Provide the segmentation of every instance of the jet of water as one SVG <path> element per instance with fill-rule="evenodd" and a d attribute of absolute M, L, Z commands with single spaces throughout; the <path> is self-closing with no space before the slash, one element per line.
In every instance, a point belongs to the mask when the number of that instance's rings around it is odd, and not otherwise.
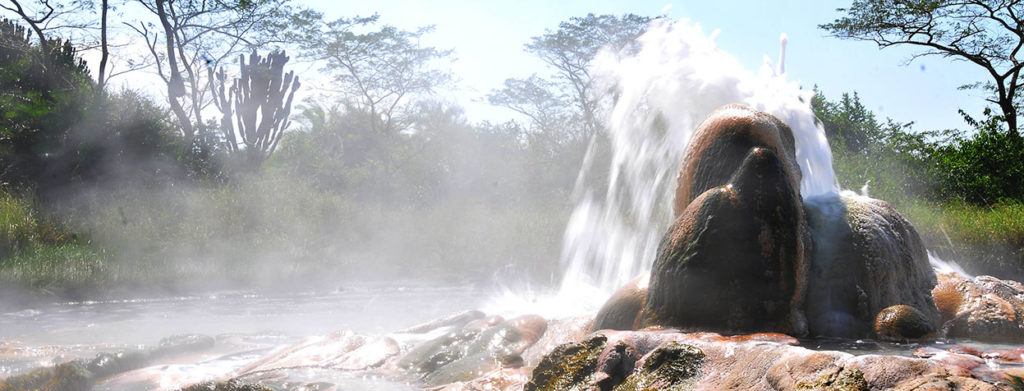
<path fill-rule="evenodd" d="M 716 31 L 709 36 L 702 33 L 700 26 L 685 20 L 656 19 L 639 40 L 640 48 L 634 54 L 606 53 L 595 60 L 594 72 L 601 88 L 615 98 L 606 116 L 611 157 L 608 186 L 578 181 L 576 191 L 578 199 L 564 235 L 562 260 L 565 272 L 561 289 L 562 293 L 598 290 L 608 294 L 651 266 L 660 240 L 672 219 L 671 205 L 678 165 L 697 124 L 713 110 L 726 104 L 741 103 L 776 116 L 792 128 L 796 143 L 796 156 L 802 172 L 801 192 L 804 197 L 838 191 L 830 154 L 824 131 L 814 117 L 811 107 L 812 92 L 801 89 L 797 83 L 787 81 L 781 57 L 776 71 L 768 61 L 758 74 L 745 70 L 736 59 L 715 45 Z M 608 295 L 590 295 L 594 301 L 589 306 L 597 307 Z M 784 34 L 781 39 L 783 47 L 787 41 Z"/>

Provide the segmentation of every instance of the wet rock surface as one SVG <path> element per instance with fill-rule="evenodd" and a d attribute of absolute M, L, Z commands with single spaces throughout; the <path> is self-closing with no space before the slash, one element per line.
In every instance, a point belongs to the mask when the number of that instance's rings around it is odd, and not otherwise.
<path fill-rule="evenodd" d="M 932 325 L 933 321 L 928 318 L 925 314 L 913 307 L 906 305 L 894 305 L 886 308 L 879 312 L 876 318 L 874 328 L 875 334 L 879 339 L 889 341 L 906 341 L 920 339 L 934 336 L 935 329 Z"/>
<path fill-rule="evenodd" d="M 795 390 L 1011 390 L 1024 373 L 1024 346 L 981 348 L 957 345 L 893 345 L 870 354 L 808 349 L 790 335 L 775 333 L 725 335 L 713 332 L 691 332 L 670 328 L 652 328 L 635 331 L 603 330 L 591 333 L 593 316 L 549 320 L 533 315 L 506 319 L 487 315 L 459 326 L 450 324 L 414 333 L 367 335 L 344 331 L 303 339 L 289 346 L 261 353 L 226 379 L 198 383 L 183 389 L 190 390 L 522 390 L 717 390 L 722 389 Z M 74 361 L 28 376 L 8 379 L 3 389 L 86 390 L 102 374 L 89 368 L 125 368 L 113 364 L 130 355 L 104 354 L 89 360 Z M 204 339 L 191 337 L 177 341 L 198 341 Z M 182 342 L 182 346 L 207 346 Z"/>
<path fill-rule="evenodd" d="M 771 150 L 778 156 L 788 184 L 793 193 L 799 194 L 799 188 L 801 173 L 795 158 L 795 144 L 792 130 L 784 123 L 775 117 L 742 105 L 733 104 L 721 107 L 710 114 L 697 128 L 681 163 L 673 207 L 676 217 L 680 216 L 689 203 L 707 190 L 727 184 L 752 148 L 761 148 Z"/>
<path fill-rule="evenodd" d="M 187 334 L 173 336 L 162 339 L 155 347 L 131 349 L 113 353 L 100 353 L 90 359 L 77 359 L 58 364 L 52 367 L 40 368 L 29 373 L 0 380 L 0 391 L 38 390 L 43 391 L 64 391 L 91 390 L 97 380 L 146 366 L 158 359 L 209 349 L 214 346 L 214 338 L 205 335 Z"/>
<path fill-rule="evenodd" d="M 804 203 L 814 242 L 808 284 L 806 307 L 810 335 L 850 338 L 867 338 L 877 331 L 883 332 L 878 337 L 888 339 L 909 339 L 920 338 L 929 332 L 906 329 L 910 334 L 900 335 L 900 329 L 874 327 L 881 311 L 892 306 L 903 305 L 910 307 L 928 323 L 919 325 L 920 329 L 937 328 L 939 315 L 930 293 L 937 281 L 921 239 L 913 226 L 885 202 L 864 197 L 831 194 L 811 198 Z"/>
<path fill-rule="evenodd" d="M 939 283 L 932 291 L 942 321 L 939 331 L 940 336 L 948 338 L 962 338 L 985 341 L 1021 342 L 1024 337 L 1024 285 L 1015 281 L 1002 280 L 989 276 L 980 276 L 971 278 L 952 273 L 939 275 Z"/>
<path fill-rule="evenodd" d="M 632 330 L 640 328 L 644 306 L 646 302 L 650 277 L 649 273 L 643 273 L 613 293 L 598 312 L 594 319 L 593 326 L 593 331 L 606 329 L 615 330 Z"/>
<path fill-rule="evenodd" d="M 674 209 L 677 217 L 661 242 L 653 267 L 639 327 L 661 326 L 732 333 L 775 331 L 801 336 L 910 340 L 928 337 L 938 327 L 940 317 L 931 293 L 937 282 L 922 242 L 914 227 L 885 202 L 855 195 L 823 194 L 804 199 L 800 193 L 800 168 L 795 162 L 792 133 L 782 122 L 768 114 L 730 104 L 712 113 L 699 127 L 687 148 L 679 174 Z M 625 287 L 610 300 L 596 325 L 627 330 L 630 300 L 642 294 Z"/>
<path fill-rule="evenodd" d="M 677 219 L 661 244 L 651 272 L 651 279 L 642 321 L 643 326 L 668 326 L 732 332 L 772 331 L 803 334 L 807 328 L 802 315 L 802 293 L 800 284 L 805 273 L 803 254 L 803 214 L 799 194 L 794 191 L 779 156 L 771 149 L 755 148 L 750 150 L 726 186 L 717 187 L 705 192 L 691 202 Z"/>
<path fill-rule="evenodd" d="M 1024 348 L 984 351 L 958 346 L 937 346 L 919 348 L 913 357 L 874 354 L 858 355 L 836 351 L 817 351 L 798 346 L 798 340 L 783 334 L 763 333 L 727 336 L 711 332 L 684 332 L 674 329 L 652 329 L 637 331 L 619 331 L 605 330 L 580 337 L 578 331 L 588 328 L 586 322 L 577 320 L 548 328 L 544 332 L 562 330 L 562 336 L 577 338 L 547 350 L 547 354 L 535 366 L 512 363 L 490 367 L 467 365 L 444 365 L 428 374 L 403 370 L 392 364 L 384 364 L 375 371 L 361 372 L 407 379 L 416 388 L 444 390 L 593 390 L 696 389 L 858 390 L 963 390 L 1010 390 L 1022 367 L 1021 358 Z M 424 341 L 408 348 L 409 354 L 418 347 L 430 346 Z M 250 375 L 240 378 L 270 383 Z M 446 377 L 461 372 L 461 378 Z M 393 357 L 392 363 L 403 360 Z M 558 325 L 560 321 L 547 322 Z"/>
<path fill-rule="evenodd" d="M 883 355 L 855 355 L 834 351 L 816 351 L 789 344 L 785 338 L 725 337 L 712 333 L 686 333 L 661 330 L 655 331 L 607 332 L 595 334 L 583 342 L 561 347 L 548 356 L 548 366 L 539 366 L 526 389 L 536 390 L 587 389 L 684 389 L 863 390 L 911 390 L 915 389 L 954 390 L 966 389 L 983 390 L 1012 389 L 1013 374 L 1019 367 L 1003 362 L 996 363 L 982 358 L 992 352 L 953 353 L 956 349 L 927 348 L 915 357 Z M 654 363 L 667 361 L 674 363 L 659 373 Z"/>

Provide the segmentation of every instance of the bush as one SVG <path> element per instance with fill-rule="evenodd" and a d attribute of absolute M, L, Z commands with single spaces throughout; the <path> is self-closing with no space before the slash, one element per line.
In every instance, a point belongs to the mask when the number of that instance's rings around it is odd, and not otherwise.
<path fill-rule="evenodd" d="M 30 202 L 24 197 L 19 197 L 6 190 L 0 190 L 0 259 L 7 258 L 17 251 L 29 248 L 39 241 L 38 227 L 34 210 Z"/>
<path fill-rule="evenodd" d="M 1024 145 L 1002 128 L 1003 120 L 986 109 L 984 120 L 978 121 L 962 113 L 966 121 L 973 129 L 969 132 L 954 130 L 923 132 L 912 132 L 910 126 L 889 121 L 882 125 L 861 103 L 857 95 L 844 94 L 838 102 L 829 101 L 817 90 L 813 106 L 828 135 L 833 154 L 833 164 L 840 184 L 845 188 L 858 188 L 866 184 L 872 197 L 889 201 L 917 227 L 928 248 L 944 259 L 956 261 L 972 273 L 995 275 L 1002 278 L 1024 279 Z"/>
<path fill-rule="evenodd" d="M 932 200 L 941 199 L 942 192 L 938 188 L 934 176 L 934 165 L 931 154 L 935 144 L 931 141 L 937 132 L 912 132 L 910 125 L 888 120 L 883 124 L 862 104 L 857 94 L 843 94 L 838 102 L 829 101 L 818 89 L 811 105 L 825 129 L 833 155 L 833 166 L 841 187 L 849 189 L 866 188 L 873 197 L 883 199 L 896 204 L 913 201 L 920 198 Z"/>
<path fill-rule="evenodd" d="M 6 167 L 0 174 L 0 181 L 18 185 L 32 185 L 60 174 L 53 166 L 53 162 L 65 156 L 62 150 L 65 133 L 81 121 L 87 102 L 92 101 L 89 75 L 84 63 L 78 59 L 75 50 L 69 44 L 58 39 L 50 42 L 51 52 L 45 53 L 37 46 L 32 45 L 29 33 L 19 25 L 6 19 L 0 21 L 0 114 L 0 162 Z"/>
<path fill-rule="evenodd" d="M 942 200 L 956 200 L 976 205 L 993 205 L 1024 201 L 1024 148 L 1019 137 L 1012 137 L 1003 127 L 1001 118 L 992 114 L 991 110 L 985 110 L 986 119 L 979 122 L 964 114 L 965 120 L 976 129 L 971 134 L 957 133 L 949 144 L 936 146 L 932 154 L 939 183 L 943 191 Z"/>

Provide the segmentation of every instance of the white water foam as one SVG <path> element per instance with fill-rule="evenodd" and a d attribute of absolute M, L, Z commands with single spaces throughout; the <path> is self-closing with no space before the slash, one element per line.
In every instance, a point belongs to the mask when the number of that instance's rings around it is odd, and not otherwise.
<path fill-rule="evenodd" d="M 928 256 L 930 264 L 936 272 L 945 274 L 952 273 L 957 273 L 968 279 L 972 279 L 975 277 L 968 273 L 959 265 L 951 261 L 945 261 L 934 254 L 930 251 L 928 251 Z"/>
<path fill-rule="evenodd" d="M 817 124 L 810 105 L 813 92 L 801 89 L 797 83 L 788 81 L 782 64 L 775 70 L 768 59 L 758 74 L 745 70 L 736 59 L 715 45 L 716 32 L 706 36 L 699 26 L 686 20 L 673 21 L 658 19 L 640 39 L 640 50 L 633 55 L 605 53 L 595 61 L 594 73 L 606 91 L 616 98 L 607 116 L 612 154 L 608 186 L 579 181 L 576 190 L 578 200 L 564 235 L 562 259 L 565 272 L 561 293 L 602 291 L 604 295 L 590 295 L 592 302 L 577 305 L 595 308 L 616 288 L 651 267 L 662 235 L 672 219 L 671 204 L 678 165 L 696 126 L 714 109 L 730 103 L 741 103 L 776 116 L 792 128 L 796 143 L 796 155 L 803 174 L 800 191 L 804 197 L 838 191 L 824 129 Z M 780 56 L 784 56 L 785 34 Z"/>

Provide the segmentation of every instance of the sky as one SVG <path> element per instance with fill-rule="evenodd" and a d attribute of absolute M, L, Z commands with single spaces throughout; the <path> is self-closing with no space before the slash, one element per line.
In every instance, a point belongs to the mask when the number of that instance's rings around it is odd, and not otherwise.
<path fill-rule="evenodd" d="M 621 15 L 627 13 L 649 16 L 666 15 L 674 19 L 687 19 L 701 26 L 707 35 L 719 29 L 716 41 L 720 48 L 737 58 L 747 70 L 758 71 L 765 55 L 777 60 L 780 33 L 789 35 L 785 65 L 789 80 L 800 81 L 803 87 L 809 89 L 816 85 L 831 99 L 837 99 L 841 93 L 856 91 L 864 104 L 881 118 L 889 117 L 900 122 L 915 121 L 914 130 L 967 128 L 956 110 L 962 109 L 978 117 L 986 105 L 979 92 L 957 91 L 958 86 L 984 79 L 982 71 L 966 63 L 939 57 L 921 58 L 907 64 L 914 51 L 909 48 L 879 49 L 874 43 L 842 40 L 830 37 L 816 26 L 836 20 L 841 14 L 835 10 L 849 5 L 849 1 L 802 1 L 788 0 L 766 1 L 566 0 L 500 0 L 478 1 L 450 0 L 300 0 L 306 4 L 323 12 L 330 18 L 379 14 L 381 22 L 406 29 L 435 24 L 436 30 L 424 37 L 425 44 L 454 50 L 453 72 L 459 80 L 458 90 L 444 94 L 447 98 L 465 107 L 467 119 L 501 121 L 516 117 L 510 110 L 490 106 L 481 101 L 488 91 L 500 87 L 507 77 L 525 78 L 532 74 L 548 72 L 544 63 L 523 50 L 532 37 L 557 28 L 559 22 L 589 13 Z"/>

